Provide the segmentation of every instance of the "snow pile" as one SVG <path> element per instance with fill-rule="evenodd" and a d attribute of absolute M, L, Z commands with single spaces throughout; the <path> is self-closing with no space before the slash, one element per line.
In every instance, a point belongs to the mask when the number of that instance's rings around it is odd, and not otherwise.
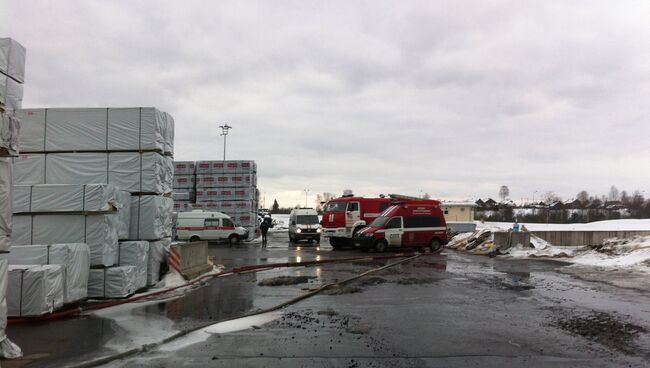
<path fill-rule="evenodd" d="M 650 231 L 650 219 L 621 219 L 619 220 L 610 220 L 587 223 L 558 224 L 550 223 L 519 223 L 524 226 L 530 231 Z M 477 222 L 477 228 L 494 227 L 506 230 L 512 228 L 513 222 Z"/>
<path fill-rule="evenodd" d="M 650 265 L 650 236 L 643 236 L 627 239 L 612 239 L 606 240 L 602 246 L 592 247 L 571 259 L 574 264 L 587 265 L 601 267 L 627 267 L 641 265 Z"/>
<path fill-rule="evenodd" d="M 495 231 L 505 231 L 499 224 L 491 223 L 486 223 L 474 232 L 459 234 L 453 237 L 446 247 L 474 254 L 489 255 L 501 255 L 513 258 L 532 258 L 536 257 L 549 258 L 562 258 L 577 265 L 591 266 L 608 268 L 625 267 L 650 267 L 650 236 L 642 236 L 626 239 L 607 239 L 603 245 L 597 246 L 574 247 L 554 246 L 546 241 L 532 234 L 529 246 L 517 245 L 507 249 L 499 249 L 493 245 Z"/>
<path fill-rule="evenodd" d="M 506 249 L 497 249 L 494 245 L 494 232 L 498 232 L 511 231 L 510 224 L 502 223 L 478 223 L 477 230 L 472 233 L 464 233 L 456 235 L 452 239 L 446 246 L 450 248 L 475 254 L 490 255 L 506 255 L 515 258 L 540 257 L 570 257 L 576 249 L 575 247 L 556 247 L 544 240 L 532 234 L 528 246 L 517 245 Z"/>

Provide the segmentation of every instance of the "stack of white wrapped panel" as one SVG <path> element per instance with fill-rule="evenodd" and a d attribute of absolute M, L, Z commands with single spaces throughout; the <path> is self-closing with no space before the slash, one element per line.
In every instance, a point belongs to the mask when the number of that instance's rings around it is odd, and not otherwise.
<path fill-rule="evenodd" d="M 128 237 L 130 222 L 130 202 L 131 197 L 126 193 L 109 184 L 43 184 L 39 185 L 16 185 L 14 199 L 14 244 L 21 245 L 65 243 L 84 243 L 88 245 L 91 257 L 91 266 L 110 266 L 116 263 L 118 239 Z"/>
<path fill-rule="evenodd" d="M 136 288 L 136 290 L 141 289 L 147 286 L 148 269 L 147 269 L 149 261 L 149 251 L 150 245 L 148 241 L 123 241 L 125 242 L 120 242 L 118 254 L 118 266 L 136 266 L 136 272 L 134 284 Z"/>
<path fill-rule="evenodd" d="M 173 164 L 174 121 L 171 115 L 151 107 L 129 108 L 49 108 L 16 110 L 13 115 L 21 119 L 24 130 L 20 140 L 21 155 L 13 160 L 15 170 L 14 183 L 18 185 L 52 185 L 86 184 L 86 188 L 98 184 L 111 184 L 117 188 L 112 205 L 118 211 L 100 212 L 85 200 L 73 208 L 81 212 L 61 214 L 63 207 L 56 201 L 49 205 L 55 209 L 47 213 L 22 212 L 15 216 L 21 235 L 17 241 L 21 244 L 35 244 L 48 237 L 48 243 L 84 241 L 90 248 L 92 268 L 107 268 L 91 271 L 90 281 L 101 279 L 113 283 L 108 289 L 96 285 L 89 297 L 123 297 L 124 292 L 131 293 L 142 287 L 148 276 L 128 271 L 130 266 L 120 264 L 118 240 L 142 241 L 147 240 L 157 241 L 171 236 Z M 143 269 L 147 270 L 149 253 L 159 254 L 147 250 Z M 120 276 L 130 279 L 118 282 L 115 278 Z M 35 206 L 32 199 L 27 206 Z"/>
<path fill-rule="evenodd" d="M 87 245 L 82 243 L 64 244 L 42 245 L 20 246 L 14 247 L 8 257 L 9 262 L 13 265 L 45 265 L 52 264 L 61 266 L 63 273 L 63 303 L 70 303 L 86 299 L 90 264 L 90 253 Z"/>
<path fill-rule="evenodd" d="M 196 166 L 196 202 L 191 204 L 192 209 L 201 209 L 205 211 L 215 211 L 224 213 L 232 218 L 236 224 L 247 228 L 251 237 L 255 236 L 258 224 L 256 215 L 259 205 L 259 192 L 257 188 L 257 164 L 251 160 L 237 160 L 221 161 L 216 160 L 212 161 L 197 161 Z"/>
<path fill-rule="evenodd" d="M 69 153 L 46 153 L 22 154 L 14 159 L 14 183 L 26 185 L 43 184 L 112 184 L 121 189 L 132 193 L 163 194 L 171 191 L 171 182 L 173 169 L 171 159 L 156 152 L 73 152 Z"/>
<path fill-rule="evenodd" d="M 92 152 L 140 152 L 147 151 L 170 155 L 173 154 L 173 117 L 152 107 L 136 107 L 134 108 L 59 108 L 25 109 L 16 111 L 15 115 L 22 121 L 25 127 L 21 141 L 21 151 L 30 153 L 79 152 L 83 151 Z M 70 139 L 72 135 L 76 139 Z"/>
<path fill-rule="evenodd" d="M 8 271 L 7 305 L 9 317 L 19 317 L 40 316 L 49 313 L 60 308 L 64 302 L 64 283 L 63 268 L 59 265 L 10 265 Z"/>
<path fill-rule="evenodd" d="M 8 38 L 0 38 L 0 358 L 14 359 L 23 356 L 20 348 L 11 342 L 5 333 L 7 324 L 8 308 L 7 304 L 8 272 L 8 261 L 5 256 L 10 250 L 12 243 L 11 235 L 12 231 L 12 161 L 9 157 L 17 156 L 19 149 L 20 121 L 11 115 L 12 110 L 20 108 L 22 104 L 26 49 L 15 40 Z"/>
<path fill-rule="evenodd" d="M 10 109 L 17 109 L 21 108 L 23 96 L 23 86 L 25 74 L 25 60 L 26 52 L 25 48 L 16 41 L 10 38 L 0 38 L 0 104 L 4 105 Z"/>
<path fill-rule="evenodd" d="M 118 266 L 106 268 L 96 269 L 91 269 L 88 284 L 88 298 L 125 298 L 135 293 L 138 288 L 136 284 L 137 280 L 137 270 L 135 266 Z"/>
<path fill-rule="evenodd" d="M 0 253 L 9 252 L 11 245 L 12 223 L 12 168 L 11 159 L 2 157 L 0 157 Z"/>
<path fill-rule="evenodd" d="M 175 212 L 185 212 L 193 210 L 191 204 L 195 202 L 196 198 L 196 186 L 195 163 L 192 161 L 174 161 L 173 195 Z"/>
<path fill-rule="evenodd" d="M 149 242 L 149 255 L 147 267 L 147 285 L 150 286 L 154 285 L 160 281 L 160 272 L 161 264 L 165 262 L 167 253 L 172 242 L 170 238 L 165 238 L 163 239 Z"/>
<path fill-rule="evenodd" d="M 130 240 L 157 240 L 171 236 L 173 200 L 169 197 L 153 195 L 143 195 L 141 196 L 135 196 L 131 197 L 131 213 Z"/>
<path fill-rule="evenodd" d="M 8 113 L 2 112 L 0 109 L 0 157 L 9 157 L 18 155 L 19 147 L 20 121 Z"/>

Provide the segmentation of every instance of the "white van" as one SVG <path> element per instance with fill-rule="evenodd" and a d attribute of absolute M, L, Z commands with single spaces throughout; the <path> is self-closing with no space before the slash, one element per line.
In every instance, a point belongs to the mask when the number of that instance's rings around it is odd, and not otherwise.
<path fill-rule="evenodd" d="M 204 240 L 208 241 L 223 240 L 227 240 L 231 244 L 238 244 L 242 239 L 246 239 L 248 235 L 248 231 L 244 228 L 240 226 L 236 226 L 230 217 L 220 212 L 205 212 L 201 210 L 195 210 L 190 212 L 184 212 L 178 213 L 178 217 L 176 223 L 176 229 L 177 239 L 191 242 Z"/>
<path fill-rule="evenodd" d="M 291 242 L 297 242 L 301 240 L 307 240 L 311 243 L 314 239 L 317 243 L 320 243 L 321 227 L 317 212 L 313 209 L 309 208 L 302 208 L 300 209 L 293 209 L 290 214 L 289 219 L 289 238 Z"/>

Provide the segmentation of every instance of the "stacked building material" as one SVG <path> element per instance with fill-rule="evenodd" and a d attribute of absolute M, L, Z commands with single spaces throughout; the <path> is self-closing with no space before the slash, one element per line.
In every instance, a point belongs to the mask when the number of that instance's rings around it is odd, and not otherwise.
<path fill-rule="evenodd" d="M 171 238 L 163 238 L 163 239 L 149 242 L 149 253 L 147 267 L 147 285 L 150 286 L 154 285 L 160 281 L 160 273 L 161 265 L 165 260 L 165 254 L 167 253 L 172 242 Z"/>
<path fill-rule="evenodd" d="M 250 160 L 232 160 L 230 161 L 198 161 L 196 165 L 196 202 L 192 207 L 209 211 L 215 211 L 224 213 L 231 217 L 235 223 L 248 229 L 251 238 L 255 236 L 258 224 L 256 214 L 258 209 L 259 193 L 257 189 L 257 166 L 255 162 Z"/>
<path fill-rule="evenodd" d="M 88 284 L 88 298 L 124 298 L 130 296 L 138 289 L 136 284 L 137 280 L 137 270 L 135 266 L 118 266 L 109 268 L 95 269 L 91 269 Z"/>
<path fill-rule="evenodd" d="M 8 281 L 7 296 L 8 316 L 13 317 L 39 316 L 46 314 L 58 309 L 63 305 L 64 299 L 64 283 L 63 268 L 59 265 L 10 265 L 8 271 Z"/>
<path fill-rule="evenodd" d="M 9 252 L 11 245 L 12 223 L 12 166 L 11 159 L 2 157 L 0 157 L 0 253 Z"/>
<path fill-rule="evenodd" d="M 125 229 L 130 225 L 121 222 L 129 220 L 119 211 L 130 211 L 127 204 L 119 204 L 118 199 L 118 189 L 108 184 L 46 184 L 44 185 L 16 185 L 13 204 L 14 244 L 19 245 L 68 243 L 84 243 L 88 245 L 90 254 L 90 262 L 92 266 L 111 266 L 117 263 L 117 248 L 120 228 Z"/>
<path fill-rule="evenodd" d="M 66 304 L 86 299 L 90 264 L 90 253 L 87 245 L 82 243 L 66 244 L 43 245 L 21 246 L 14 247 L 8 258 L 9 262 L 13 265 L 46 265 L 50 264 L 59 265 L 63 268 L 63 290 L 64 296 L 62 301 Z"/>
<path fill-rule="evenodd" d="M 173 195 L 172 195 L 174 202 L 174 212 L 187 212 L 193 209 L 192 205 L 196 200 L 196 180 L 195 163 L 192 161 L 174 161 Z"/>
<path fill-rule="evenodd" d="M 147 286 L 149 255 L 150 242 L 146 241 L 127 241 L 123 242 L 120 242 L 118 256 L 118 266 L 136 266 L 136 271 L 134 285 L 137 291 Z"/>
<path fill-rule="evenodd" d="M 17 156 L 19 149 L 20 121 L 11 115 L 10 111 L 21 107 L 23 90 L 25 58 L 26 51 L 19 43 L 9 38 L 0 38 L 0 358 L 6 358 L 10 359 L 22 356 L 21 349 L 9 340 L 5 332 L 6 331 L 8 310 L 7 302 L 8 276 L 9 261 L 6 257 L 12 245 L 12 186 L 13 178 L 12 161 L 9 157 Z"/>
<path fill-rule="evenodd" d="M 18 150 L 20 126 L 20 121 L 13 116 L 0 110 L 0 157 L 16 156 L 18 154 Z"/>
<path fill-rule="evenodd" d="M 0 103 L 10 109 L 17 109 L 21 108 L 23 96 L 23 87 L 25 72 L 25 61 L 26 51 L 24 47 L 14 40 L 10 38 L 0 38 Z"/>
<path fill-rule="evenodd" d="M 20 233 L 17 241 L 22 244 L 65 242 L 86 242 L 90 247 L 92 271 L 89 276 L 88 297 L 125 297 L 124 292 L 131 293 L 149 284 L 147 269 L 149 253 L 156 254 L 156 259 L 162 261 L 160 254 L 164 249 L 147 250 L 144 254 L 146 258 L 138 268 L 145 273 L 132 272 L 118 260 L 122 251 L 133 242 L 124 242 L 120 247 L 117 240 L 146 241 L 159 241 L 171 236 L 173 153 L 174 122 L 172 116 L 152 107 L 130 108 L 64 108 L 15 110 L 14 115 L 22 120 L 23 132 L 20 141 L 22 155 L 14 159 L 14 183 L 18 185 L 32 185 L 35 190 L 42 186 L 61 191 L 69 184 L 82 185 L 85 191 L 98 184 L 109 184 L 119 189 L 114 195 L 112 205 L 118 211 L 100 212 L 85 200 L 80 213 L 61 213 L 63 208 L 57 201 L 49 204 L 56 209 L 47 213 L 17 213 L 15 217 Z M 113 286 L 106 289 L 97 285 L 99 279 L 113 282 Z M 130 278 L 118 282 L 115 277 Z"/>

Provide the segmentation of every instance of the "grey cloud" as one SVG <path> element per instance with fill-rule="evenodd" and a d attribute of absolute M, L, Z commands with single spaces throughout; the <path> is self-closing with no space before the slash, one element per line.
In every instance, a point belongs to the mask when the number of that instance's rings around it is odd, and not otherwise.
<path fill-rule="evenodd" d="M 262 190 L 288 203 L 301 201 L 303 188 L 337 193 L 347 187 L 368 195 L 391 191 L 415 194 L 420 190 L 449 198 L 495 195 L 499 185 L 508 183 L 514 198 L 529 197 L 534 190 L 553 190 L 568 198 L 581 189 L 604 193 L 611 184 L 628 189 L 646 189 L 649 176 L 639 166 L 650 158 L 650 149 L 647 145 L 650 83 L 650 30 L 647 26 L 650 6 L 644 2 L 624 1 L 613 7 L 607 1 L 539 2 L 500 1 L 485 3 L 470 1 L 265 2 L 161 1 L 117 2 L 106 1 L 2 2 L 0 33 L 15 37 L 28 48 L 27 83 L 25 87 L 25 106 L 58 106 L 155 105 L 173 114 L 177 122 L 176 149 L 178 159 L 219 158 L 222 146 L 216 127 L 223 121 L 235 126 L 229 138 L 228 156 L 258 160 Z"/>

